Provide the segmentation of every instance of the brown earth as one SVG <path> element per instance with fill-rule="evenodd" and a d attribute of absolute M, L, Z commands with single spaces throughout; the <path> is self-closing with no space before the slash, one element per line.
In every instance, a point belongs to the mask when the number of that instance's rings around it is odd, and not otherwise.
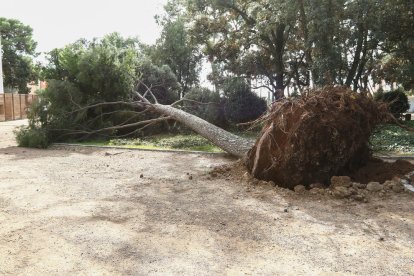
<path fill-rule="evenodd" d="M 368 203 L 357 203 L 309 193 L 297 194 L 289 190 L 278 188 L 264 182 L 252 182 L 242 169 L 235 173 L 210 173 L 213 166 L 229 164 L 235 161 L 220 155 L 185 154 L 120 150 L 107 150 L 68 148 L 40 150 L 18 148 L 13 145 L 11 130 L 18 123 L 0 123 L 0 275 L 66 275 L 71 274 L 92 275 L 144 275 L 148 274 L 191 275 L 239 274 L 284 275 L 414 275 L 414 196 L 408 193 L 392 194 L 385 198 L 374 198 Z"/>
<path fill-rule="evenodd" d="M 350 175 L 353 180 L 357 182 L 366 184 L 372 181 L 383 183 L 387 180 L 391 180 L 394 177 L 402 177 L 408 173 L 412 172 L 414 169 L 414 165 L 406 160 L 397 160 L 394 162 L 384 162 L 382 159 L 372 158 L 366 165 Z"/>

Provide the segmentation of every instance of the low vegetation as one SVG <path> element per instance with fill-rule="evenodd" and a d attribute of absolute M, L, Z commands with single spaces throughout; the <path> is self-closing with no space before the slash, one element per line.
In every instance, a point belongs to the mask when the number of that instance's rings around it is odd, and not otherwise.
<path fill-rule="evenodd" d="M 124 139 L 113 139 L 106 141 L 95 141 L 81 142 L 78 144 L 85 145 L 110 146 L 124 147 L 129 148 L 147 149 L 160 150 L 182 150 L 193 151 L 216 152 L 222 152 L 222 150 L 215 146 L 206 139 L 198 135 L 194 134 L 182 134 L 178 135 L 166 134 L 161 135 L 149 136 L 144 138 Z"/>
<path fill-rule="evenodd" d="M 371 138 L 371 142 L 372 148 L 376 153 L 380 153 L 403 154 L 405 155 L 410 154 L 414 154 L 414 133 L 403 129 L 395 125 L 381 125 L 374 134 Z M 414 121 L 403 122 L 405 125 L 414 128 Z"/>

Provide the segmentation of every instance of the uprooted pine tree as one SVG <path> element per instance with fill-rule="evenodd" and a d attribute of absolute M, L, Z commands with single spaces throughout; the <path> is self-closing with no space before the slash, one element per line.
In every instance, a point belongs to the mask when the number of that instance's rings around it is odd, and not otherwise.
<path fill-rule="evenodd" d="M 249 172 L 256 178 L 263 180 L 271 180 L 283 187 L 290 188 L 300 184 L 309 185 L 316 182 L 327 183 L 333 175 L 346 175 L 362 167 L 368 162 L 372 155 L 369 145 L 369 140 L 376 126 L 381 123 L 395 121 L 394 117 L 387 111 L 386 105 L 378 103 L 370 97 L 342 87 L 326 87 L 321 89 L 313 90 L 298 98 L 288 98 L 280 100 L 272 104 L 267 114 L 261 118 L 262 129 L 255 143 L 249 140 L 235 135 L 213 125 L 197 117 L 172 106 L 161 105 L 150 101 L 140 95 L 141 102 L 154 111 L 177 121 L 187 126 L 230 154 L 243 158 Z"/>
<path fill-rule="evenodd" d="M 105 130 L 146 125 L 165 120 L 175 120 L 191 129 L 209 140 L 214 144 L 230 154 L 242 159 L 251 175 L 258 179 L 272 181 L 281 187 L 292 188 L 299 184 L 307 186 L 313 183 L 327 183 L 333 175 L 347 175 L 360 168 L 368 162 L 372 156 L 369 144 L 369 139 L 377 125 L 386 122 L 393 122 L 398 123 L 388 111 L 386 105 L 376 102 L 370 97 L 343 87 L 326 87 L 310 91 L 298 98 L 285 98 L 275 102 L 271 105 L 268 112 L 256 123 L 261 125 L 262 129 L 256 141 L 251 140 L 237 136 L 177 107 L 187 99 L 182 99 L 170 105 L 160 104 L 149 88 L 144 94 L 134 92 L 135 100 L 126 104 L 142 108 L 147 112 L 157 113 L 161 116 L 155 119 L 124 125 L 111 127 Z"/>

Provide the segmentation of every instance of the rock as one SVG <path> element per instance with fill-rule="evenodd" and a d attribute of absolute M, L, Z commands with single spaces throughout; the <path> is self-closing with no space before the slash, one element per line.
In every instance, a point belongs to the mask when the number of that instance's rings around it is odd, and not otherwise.
<path fill-rule="evenodd" d="M 318 188 L 312 188 L 310 191 L 311 194 L 324 194 L 324 189 Z"/>
<path fill-rule="evenodd" d="M 400 193 L 404 191 L 405 190 L 403 185 L 400 183 L 396 183 L 396 184 L 392 186 L 392 191 L 396 193 Z"/>
<path fill-rule="evenodd" d="M 306 187 L 302 185 L 298 185 L 294 187 L 294 191 L 297 193 L 302 193 L 306 191 Z"/>
<path fill-rule="evenodd" d="M 383 188 L 383 186 L 378 182 L 371 182 L 367 184 L 366 190 L 373 192 L 377 192 L 382 190 Z"/>
<path fill-rule="evenodd" d="M 315 188 L 319 188 L 319 189 L 324 187 L 324 185 L 320 183 L 312 183 L 310 186 L 311 189 Z"/>
<path fill-rule="evenodd" d="M 268 183 L 272 186 L 276 187 L 277 186 L 275 182 L 273 181 L 269 181 Z"/>
<path fill-rule="evenodd" d="M 401 183 L 401 178 L 397 177 L 395 177 L 391 180 L 396 183 Z"/>
<path fill-rule="evenodd" d="M 331 179 L 331 186 L 334 187 L 343 187 L 347 188 L 351 186 L 352 184 L 351 180 L 349 176 L 333 176 Z"/>
<path fill-rule="evenodd" d="M 356 189 L 352 187 L 351 186 L 348 190 L 351 195 L 355 195 L 358 194 L 358 189 Z"/>
<path fill-rule="evenodd" d="M 338 198 L 347 198 L 351 196 L 352 194 L 352 192 L 347 188 L 343 186 L 336 186 L 333 191 L 333 195 Z"/>
<path fill-rule="evenodd" d="M 354 200 L 363 202 L 365 200 L 365 196 L 361 194 L 356 194 L 358 195 L 354 195 L 353 198 Z"/>
<path fill-rule="evenodd" d="M 352 187 L 355 189 L 364 189 L 366 188 L 366 184 L 358 183 L 354 182 L 353 184 L 352 182 Z"/>
<path fill-rule="evenodd" d="M 193 176 L 191 174 L 188 178 L 190 179 L 188 180 L 192 180 L 193 178 Z"/>
<path fill-rule="evenodd" d="M 145 176 L 142 174 L 141 173 L 140 178 L 143 178 Z"/>
<path fill-rule="evenodd" d="M 392 190 L 392 188 L 395 184 L 395 182 L 391 180 L 388 180 L 383 183 L 383 188 L 387 190 Z"/>

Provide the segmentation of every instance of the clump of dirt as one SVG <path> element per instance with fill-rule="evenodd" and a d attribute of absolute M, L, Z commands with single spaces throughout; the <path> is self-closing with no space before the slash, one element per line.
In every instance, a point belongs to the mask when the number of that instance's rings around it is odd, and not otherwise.
<path fill-rule="evenodd" d="M 360 183 L 366 184 L 370 182 L 375 182 L 384 183 L 385 181 L 393 179 L 395 177 L 402 177 L 410 172 L 414 171 L 414 165 L 408 161 L 402 160 L 398 160 L 392 163 L 386 162 L 380 159 L 372 158 L 367 164 L 349 175 L 353 181 Z"/>
<path fill-rule="evenodd" d="M 312 183 L 318 182 L 327 184 L 332 176 L 340 175 L 357 170 L 367 164 L 371 157 L 371 152 L 369 148 L 369 139 L 377 124 L 390 120 L 386 105 L 379 104 L 371 98 L 342 87 L 327 87 L 322 89 L 308 92 L 308 94 L 298 98 L 285 99 L 279 102 L 274 103 L 270 111 L 263 119 L 264 125 L 262 131 L 253 148 L 249 151 L 246 163 L 248 169 L 254 177 L 263 180 L 271 180 L 287 188 L 293 189 L 298 184 L 308 186 Z"/>

